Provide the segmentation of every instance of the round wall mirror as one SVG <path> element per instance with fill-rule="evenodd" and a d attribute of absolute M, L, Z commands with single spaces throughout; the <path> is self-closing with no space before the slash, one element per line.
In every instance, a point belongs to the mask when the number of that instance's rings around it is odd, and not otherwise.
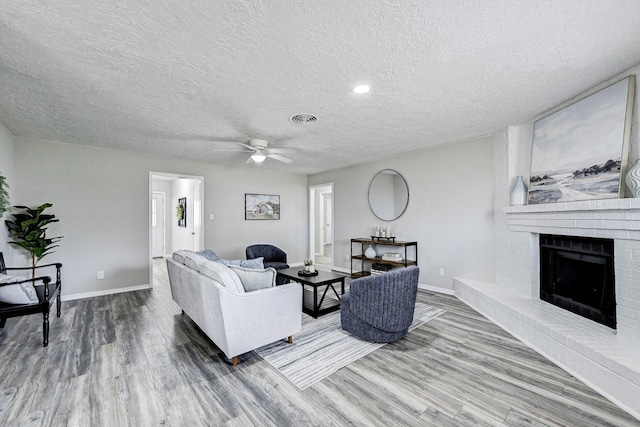
<path fill-rule="evenodd" d="M 389 221 L 395 220 L 403 214 L 407 207 L 409 199 L 409 192 L 407 184 L 403 176 L 394 170 L 390 169 L 386 169 L 377 173 L 370 183 L 368 196 L 370 208 L 377 217 L 382 220 Z"/>

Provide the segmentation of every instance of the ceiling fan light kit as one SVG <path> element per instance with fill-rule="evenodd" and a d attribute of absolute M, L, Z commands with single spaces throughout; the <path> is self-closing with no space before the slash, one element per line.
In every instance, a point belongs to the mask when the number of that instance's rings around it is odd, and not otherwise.
<path fill-rule="evenodd" d="M 251 159 L 256 162 L 259 163 L 263 162 L 266 158 L 265 154 L 255 153 L 251 155 Z"/>

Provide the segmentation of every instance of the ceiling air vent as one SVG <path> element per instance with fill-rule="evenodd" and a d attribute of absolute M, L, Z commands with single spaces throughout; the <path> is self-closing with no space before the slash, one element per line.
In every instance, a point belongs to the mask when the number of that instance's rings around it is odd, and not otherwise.
<path fill-rule="evenodd" d="M 317 121 L 316 117 L 310 114 L 306 114 L 302 113 L 304 114 L 298 114 L 291 117 L 290 120 L 291 122 L 299 124 L 303 124 L 312 123 Z"/>

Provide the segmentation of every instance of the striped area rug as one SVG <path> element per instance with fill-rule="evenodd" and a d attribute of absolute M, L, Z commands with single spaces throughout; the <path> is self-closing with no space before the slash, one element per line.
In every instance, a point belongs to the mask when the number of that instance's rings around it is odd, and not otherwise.
<path fill-rule="evenodd" d="M 358 359 L 381 347 L 386 344 L 373 343 L 362 340 L 341 329 L 339 312 L 335 312 L 316 319 L 303 314 L 302 331 L 294 336 L 294 343 L 290 345 L 284 341 L 279 341 L 255 350 L 257 354 L 261 357 L 301 390 L 305 389 Z M 420 303 L 416 303 L 413 322 L 410 327 L 409 331 L 444 313 L 446 311 Z"/>

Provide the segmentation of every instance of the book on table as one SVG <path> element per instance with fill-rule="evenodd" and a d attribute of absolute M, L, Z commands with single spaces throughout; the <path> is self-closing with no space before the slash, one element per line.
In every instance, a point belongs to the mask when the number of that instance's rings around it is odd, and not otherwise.
<path fill-rule="evenodd" d="M 396 262 L 402 262 L 402 258 L 401 254 L 397 253 L 386 253 L 382 255 L 382 260 Z"/>

